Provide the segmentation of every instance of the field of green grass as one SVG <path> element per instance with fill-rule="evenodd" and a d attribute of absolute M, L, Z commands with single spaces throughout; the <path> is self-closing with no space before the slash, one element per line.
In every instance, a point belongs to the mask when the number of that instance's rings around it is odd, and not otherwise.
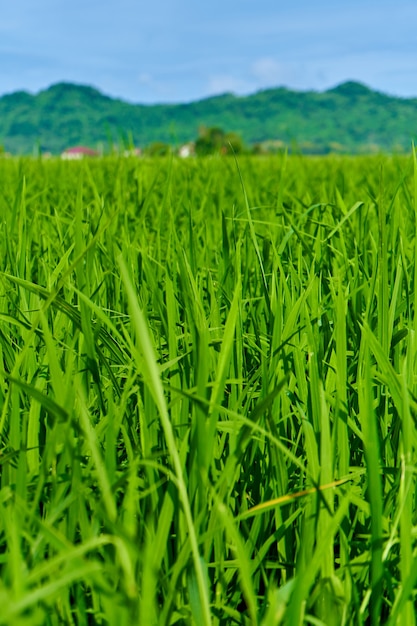
<path fill-rule="evenodd" d="M 0 625 L 16 626 L 249 625 L 270 626 L 415 625 L 417 572 L 417 428 L 417 168 L 410 157 L 245 158 L 171 159 L 105 159 L 88 162 L 2 160 L 0 164 Z"/>

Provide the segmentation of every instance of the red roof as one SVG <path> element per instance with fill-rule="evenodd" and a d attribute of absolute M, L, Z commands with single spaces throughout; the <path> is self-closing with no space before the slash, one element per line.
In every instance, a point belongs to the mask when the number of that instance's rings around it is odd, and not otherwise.
<path fill-rule="evenodd" d="M 65 154 L 81 154 L 87 156 L 97 156 L 98 152 L 94 150 L 87 147 L 81 146 L 77 146 L 75 147 L 69 148 L 64 151 Z"/>

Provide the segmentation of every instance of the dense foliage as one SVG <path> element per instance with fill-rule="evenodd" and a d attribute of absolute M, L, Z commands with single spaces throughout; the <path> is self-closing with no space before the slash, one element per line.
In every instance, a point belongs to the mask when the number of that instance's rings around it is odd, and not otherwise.
<path fill-rule="evenodd" d="M 416 176 L 411 158 L 275 158 L 229 159 L 106 159 L 88 162 L 5 160 L 0 163 L 0 213 L 2 217 L 0 303 L 0 623 L 19 626 L 168 624 L 292 626 L 298 624 L 415 624 L 417 568 L 416 527 L 417 405 Z"/>
<path fill-rule="evenodd" d="M 90 87 L 61 83 L 35 95 L 20 91 L 0 98 L 0 144 L 9 152 L 31 154 L 36 150 L 58 153 L 70 146 L 84 144 L 109 152 L 115 144 L 122 148 L 134 144 L 142 148 L 154 142 L 168 143 L 174 146 L 197 139 L 201 127 L 218 127 L 241 136 L 244 143 L 249 145 L 273 142 L 312 153 L 339 152 L 372 152 L 384 150 L 410 150 L 412 140 L 416 137 L 417 99 L 402 99 L 375 92 L 358 83 L 349 82 L 323 93 L 309 92 L 295 92 L 284 88 L 270 89 L 245 97 L 227 94 L 185 104 L 144 106 L 131 104 L 107 97 Z"/>
<path fill-rule="evenodd" d="M 205 156 L 217 154 L 233 154 L 237 155 L 242 153 L 244 150 L 244 146 L 242 140 L 236 133 L 226 132 L 217 127 L 208 128 L 202 127 L 198 138 L 195 143 L 195 152 L 197 156 Z"/>

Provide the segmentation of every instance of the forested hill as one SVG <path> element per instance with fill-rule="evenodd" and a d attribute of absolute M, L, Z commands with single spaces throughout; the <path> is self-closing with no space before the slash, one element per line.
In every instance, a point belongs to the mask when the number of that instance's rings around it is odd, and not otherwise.
<path fill-rule="evenodd" d="M 347 82 L 325 92 L 300 92 L 282 88 L 268 89 L 242 98 L 229 93 L 185 104 L 165 105 L 135 105 L 108 97 L 94 88 L 67 83 L 59 83 L 35 95 L 20 91 L 0 98 L 0 144 L 4 150 L 14 153 L 32 153 L 36 148 L 57 154 L 69 146 L 82 144 L 93 147 L 100 145 L 106 150 L 113 144 L 133 144 L 142 147 L 157 141 L 178 145 L 196 138 L 200 128 L 214 126 L 239 133 L 248 146 L 268 141 L 272 145 L 296 146 L 306 152 L 324 152 L 333 151 L 364 152 L 400 150 L 409 150 L 417 135 L 417 98 L 409 99 L 398 98 L 374 91 L 359 83 Z"/>

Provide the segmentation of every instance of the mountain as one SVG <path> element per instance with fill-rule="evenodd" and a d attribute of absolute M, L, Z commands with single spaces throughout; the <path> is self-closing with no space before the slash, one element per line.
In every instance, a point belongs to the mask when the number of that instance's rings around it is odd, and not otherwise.
<path fill-rule="evenodd" d="M 248 96 L 238 96 L 228 93 L 184 104 L 135 105 L 106 96 L 94 88 L 70 83 L 58 83 L 35 95 L 22 91 L 0 97 L 0 143 L 6 151 L 14 153 L 32 153 L 35 147 L 58 154 L 69 146 L 81 144 L 93 147 L 100 145 L 106 150 L 114 144 L 144 146 L 157 141 L 178 145 L 196 138 L 201 127 L 216 126 L 239 133 L 248 145 L 268 142 L 272 145 L 295 145 L 308 152 L 327 152 L 331 150 L 353 152 L 408 150 L 417 135 L 417 98 L 407 99 L 394 97 L 371 89 L 360 83 L 350 81 L 324 92 L 306 91 L 293 91 L 282 87 L 264 90 Z"/>

